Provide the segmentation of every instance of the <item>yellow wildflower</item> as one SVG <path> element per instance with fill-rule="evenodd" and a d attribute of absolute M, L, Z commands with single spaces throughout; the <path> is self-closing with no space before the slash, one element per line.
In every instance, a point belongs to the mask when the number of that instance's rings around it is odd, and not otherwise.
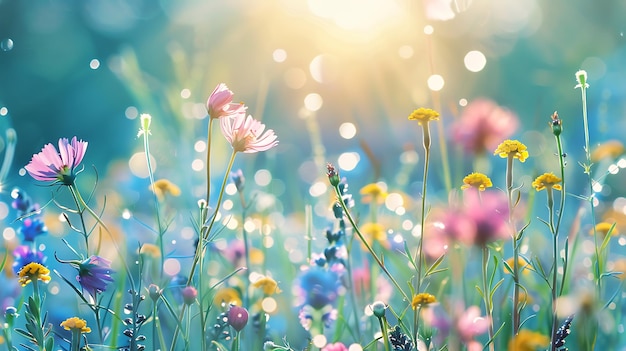
<path fill-rule="evenodd" d="M 51 279 L 49 275 L 51 271 L 44 266 L 36 262 L 32 262 L 22 267 L 18 274 L 19 278 L 18 282 L 24 287 L 25 286 L 30 283 L 34 280 L 39 280 L 43 282 L 48 283 Z"/>
<path fill-rule="evenodd" d="M 219 306 L 223 304 L 226 306 L 232 305 L 242 306 L 242 302 L 239 291 L 233 288 L 227 287 L 226 288 L 222 288 L 217 291 L 213 298 L 214 304 Z"/>
<path fill-rule="evenodd" d="M 482 173 L 475 172 L 466 176 L 463 180 L 464 185 L 461 186 L 462 191 L 471 187 L 478 189 L 480 191 L 484 191 L 487 187 L 492 187 L 492 183 L 491 179 Z"/>
<path fill-rule="evenodd" d="M 283 292 L 278 288 L 277 282 L 273 279 L 269 277 L 265 276 L 263 276 L 252 284 L 255 288 L 261 289 L 266 296 L 272 295 L 275 294 Z"/>
<path fill-rule="evenodd" d="M 411 305 L 413 309 L 417 309 L 419 307 L 423 307 L 436 302 L 436 300 L 435 296 L 428 293 L 421 293 L 414 295 L 412 299 Z"/>
<path fill-rule="evenodd" d="M 506 158 L 511 157 L 519 159 L 520 162 L 524 162 L 529 155 L 526 146 L 522 143 L 516 140 L 506 140 L 499 145 L 494 152 L 494 155 L 498 155 L 502 158 Z"/>
<path fill-rule="evenodd" d="M 86 321 L 81 319 L 77 317 L 72 317 L 67 319 L 60 324 L 65 330 L 77 330 L 81 332 L 82 333 L 90 333 L 91 329 L 87 326 Z"/>
<path fill-rule="evenodd" d="M 378 183 L 372 183 L 367 185 L 360 189 L 360 194 L 363 195 L 362 200 L 363 203 L 372 203 L 370 202 L 382 203 L 388 194 L 382 186 Z"/>
<path fill-rule="evenodd" d="M 595 148 L 591 154 L 591 158 L 592 162 L 597 162 L 603 159 L 607 158 L 614 159 L 623 154 L 625 150 L 623 145 L 620 141 L 616 140 L 611 140 L 599 145 Z"/>
<path fill-rule="evenodd" d="M 521 273 L 525 275 L 530 274 L 530 272 L 534 270 L 533 269 L 531 265 L 525 260 L 521 257 L 518 257 L 518 268 Z M 514 264 L 514 260 L 512 256 L 511 258 L 507 259 L 506 262 L 511 269 L 513 269 Z M 511 273 L 505 268 L 504 267 L 504 271 L 507 275 Z"/>
<path fill-rule="evenodd" d="M 157 246 L 153 244 L 146 243 L 141 246 L 141 247 L 139 251 L 139 254 L 149 256 L 153 258 L 159 258 L 161 255 L 160 248 Z"/>
<path fill-rule="evenodd" d="M 546 336 L 542 334 L 524 329 L 515 336 L 509 341 L 508 350 L 511 351 L 534 351 L 540 348 L 544 348 L 548 346 L 551 340 Z"/>
<path fill-rule="evenodd" d="M 608 233 L 611 228 L 614 227 L 612 223 L 605 222 L 601 222 L 595 225 L 595 232 L 597 232 L 600 236 L 604 238 Z M 611 232 L 611 236 L 615 236 L 619 235 L 619 233 L 617 229 L 617 227 L 615 227 Z M 589 231 L 590 236 L 594 234 L 594 231 L 593 229 Z"/>
<path fill-rule="evenodd" d="M 613 262 L 611 262 L 611 267 L 610 269 L 614 272 L 619 273 L 614 276 L 621 280 L 626 280 L 626 259 L 621 258 Z"/>
<path fill-rule="evenodd" d="M 532 183 L 532 187 L 536 188 L 536 191 L 540 191 L 547 188 L 550 188 L 561 191 L 563 189 L 559 183 L 563 180 L 552 173 L 544 173 L 536 178 Z"/>
<path fill-rule="evenodd" d="M 369 222 L 360 226 L 360 231 L 363 235 L 367 242 L 371 246 L 376 241 L 380 243 L 383 247 L 387 247 L 389 244 L 387 240 L 387 234 L 385 230 L 384 226 L 378 223 L 373 223 Z M 368 250 L 363 243 L 361 243 L 363 250 Z"/>
<path fill-rule="evenodd" d="M 409 115 L 408 119 L 411 120 L 416 120 L 421 126 L 423 123 L 427 123 L 434 120 L 439 120 L 439 116 L 440 116 L 438 112 L 432 109 L 422 107 L 415 110 Z"/>
<path fill-rule="evenodd" d="M 169 194 L 173 196 L 178 196 L 182 193 L 179 187 L 170 181 L 166 179 L 159 179 L 154 182 L 154 189 L 151 185 L 150 188 L 156 195 L 161 202 L 164 198 L 165 194 Z"/>

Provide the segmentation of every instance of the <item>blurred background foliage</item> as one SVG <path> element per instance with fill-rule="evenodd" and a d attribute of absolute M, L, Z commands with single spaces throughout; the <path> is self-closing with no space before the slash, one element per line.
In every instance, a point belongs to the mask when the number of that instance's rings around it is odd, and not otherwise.
<path fill-rule="evenodd" d="M 544 146 L 550 114 L 557 109 L 564 122 L 567 155 L 582 156 L 582 129 L 579 93 L 574 90 L 574 72 L 581 68 L 589 71 L 592 144 L 623 136 L 626 82 L 625 2 L 620 0 L 591 1 L 437 0 L 364 0 L 266 0 L 262 1 L 140 0 L 32 1 L 0 0 L 0 101 L 2 124 L 16 128 L 19 138 L 14 165 L 21 168 L 44 143 L 75 135 L 90 142 L 88 161 L 102 174 L 127 172 L 126 161 L 143 147 L 136 137 L 140 112 L 153 115 L 153 154 L 158 164 L 157 175 L 180 183 L 202 185 L 203 172 L 190 172 L 193 159 L 204 157 L 193 144 L 206 138 L 206 99 L 216 84 L 224 81 L 249 108 L 250 112 L 278 134 L 281 143 L 275 154 L 250 158 L 240 157 L 238 163 L 271 170 L 279 193 L 290 190 L 286 200 L 291 208 L 302 209 L 301 196 L 323 172 L 320 165 L 349 151 L 361 161 L 345 174 L 364 183 L 392 177 L 398 172 L 399 155 L 408 150 L 418 149 L 417 129 L 405 119 L 415 107 L 428 106 L 442 110 L 444 127 L 457 118 L 465 103 L 485 96 L 517 113 L 522 125 L 516 136 L 529 144 L 531 155 L 553 152 Z M 470 71 L 463 59 L 470 50 L 482 52 L 487 64 Z M 472 167 L 461 163 L 451 167 L 455 185 Z M 438 92 L 428 88 L 428 79 L 436 73 L 446 83 Z M 342 123 L 352 123 L 357 135 L 348 139 L 339 135 Z M 441 169 L 433 168 L 433 186 L 444 190 Z M 216 173 L 229 152 L 216 155 Z M 200 196 L 201 188 L 187 190 Z M 10 182 L 21 183 L 15 176 Z"/>

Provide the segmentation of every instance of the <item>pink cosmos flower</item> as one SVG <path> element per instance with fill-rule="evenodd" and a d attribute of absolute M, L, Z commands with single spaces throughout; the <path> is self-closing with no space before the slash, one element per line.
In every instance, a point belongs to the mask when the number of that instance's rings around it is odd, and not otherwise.
<path fill-rule="evenodd" d="M 34 154 L 30 162 L 25 168 L 31 176 L 37 180 L 42 181 L 60 182 L 64 185 L 73 185 L 76 174 L 76 169 L 84 157 L 88 143 L 82 140 L 78 141 L 76 137 L 73 137 L 70 143 L 67 138 L 62 138 L 58 140 L 59 151 L 50 143 L 46 144 L 38 154 Z"/>
<path fill-rule="evenodd" d="M 206 105 L 209 116 L 213 119 L 217 119 L 238 114 L 245 114 L 246 106 L 242 103 L 232 103 L 234 93 L 223 83 L 220 82 L 209 97 Z"/>
<path fill-rule="evenodd" d="M 485 99 L 477 99 L 468 104 L 465 108 L 459 120 L 455 121 L 451 127 L 452 139 L 466 150 L 475 154 L 480 154 L 485 152 L 485 150 L 492 150 L 496 148 L 501 141 L 506 139 L 514 134 L 519 124 L 517 116 L 512 112 L 507 109 L 500 106 L 491 100 Z"/>
<path fill-rule="evenodd" d="M 463 204 L 452 204 L 449 208 L 435 209 L 430 217 L 432 222 L 433 232 L 435 237 L 458 241 L 468 245 L 483 246 L 493 241 L 510 239 L 510 234 L 507 226 L 508 214 L 508 204 L 505 194 L 497 191 L 486 191 L 479 194 L 475 192 L 465 192 Z"/>
<path fill-rule="evenodd" d="M 322 348 L 322 351 L 348 351 L 348 349 L 343 343 L 339 342 L 331 344 L 328 344 Z"/>
<path fill-rule="evenodd" d="M 274 147 L 278 144 L 277 137 L 272 129 L 265 130 L 265 125 L 248 115 L 242 114 L 238 114 L 220 119 L 222 132 L 225 137 L 231 145 L 235 152 L 254 153 L 268 150 Z"/>

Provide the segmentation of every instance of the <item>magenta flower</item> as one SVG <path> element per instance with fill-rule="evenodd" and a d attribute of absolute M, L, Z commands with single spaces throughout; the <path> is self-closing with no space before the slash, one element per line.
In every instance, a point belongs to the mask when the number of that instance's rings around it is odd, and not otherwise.
<path fill-rule="evenodd" d="M 481 316 L 481 311 L 479 307 L 475 306 L 471 306 L 459 316 L 456 324 L 458 333 L 461 340 L 468 346 L 474 342 L 475 337 L 485 333 L 488 329 L 490 324 L 490 318 L 486 316 Z"/>
<path fill-rule="evenodd" d="M 234 305 L 231 306 L 228 312 L 228 321 L 229 325 L 233 327 L 237 332 L 241 331 L 246 325 L 248 321 L 249 313 L 245 308 Z"/>
<path fill-rule="evenodd" d="M 37 180 L 42 181 L 60 182 L 64 185 L 73 185 L 76 174 L 76 169 L 84 157 L 88 143 L 82 140 L 78 141 L 74 136 L 70 143 L 67 138 L 61 138 L 58 143 L 59 151 L 50 143 L 46 144 L 38 154 L 34 154 L 29 164 L 25 168 L 31 176 Z"/>
<path fill-rule="evenodd" d="M 468 104 L 464 110 L 460 118 L 451 125 L 452 138 L 454 142 L 460 145 L 463 149 L 475 154 L 481 154 L 488 150 L 492 150 L 496 148 L 501 141 L 506 139 L 513 135 L 518 127 L 519 122 L 517 116 L 512 112 L 487 99 L 477 99 Z"/>
<path fill-rule="evenodd" d="M 510 239 L 510 234 L 507 227 L 508 213 L 508 205 L 505 193 L 494 191 L 486 191 L 479 194 L 475 192 L 465 192 L 463 204 L 452 204 L 449 208 L 433 210 L 431 217 L 434 237 L 458 241 L 468 245 L 483 246 L 493 241 Z"/>
<path fill-rule="evenodd" d="M 234 152 L 254 153 L 268 150 L 274 147 L 278 144 L 277 137 L 272 129 L 265 130 L 265 125 L 248 115 L 242 114 L 237 114 L 233 116 L 221 119 L 221 128 L 224 135 L 233 148 Z"/>
<path fill-rule="evenodd" d="M 111 268 L 111 262 L 104 258 L 92 255 L 92 256 L 78 264 L 79 275 L 76 278 L 82 288 L 91 294 L 95 298 L 96 294 L 105 291 L 108 284 L 114 281 L 110 274 L 115 273 Z"/>
<path fill-rule="evenodd" d="M 220 82 L 209 97 L 206 105 L 208 113 L 211 119 L 218 119 L 223 117 L 241 114 L 245 114 L 246 108 L 244 104 L 240 103 L 232 103 L 234 93 L 223 83 Z"/>
<path fill-rule="evenodd" d="M 339 342 L 336 343 L 328 344 L 322 348 L 322 351 L 348 351 L 348 349 L 343 343 Z"/>

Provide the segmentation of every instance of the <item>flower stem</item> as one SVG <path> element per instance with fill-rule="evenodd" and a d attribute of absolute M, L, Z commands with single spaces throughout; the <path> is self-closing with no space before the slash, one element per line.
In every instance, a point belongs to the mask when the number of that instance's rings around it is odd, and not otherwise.
<path fill-rule="evenodd" d="M 71 346 L 70 350 L 73 351 L 78 351 L 80 350 L 81 332 L 79 329 L 73 329 L 71 333 L 72 334 L 71 339 Z"/>
<path fill-rule="evenodd" d="M 383 316 L 380 318 L 378 318 L 382 334 L 385 350 L 386 351 L 391 351 L 390 343 L 389 340 L 387 324 L 386 318 L 387 317 Z"/>
<path fill-rule="evenodd" d="M 187 285 L 191 285 L 198 263 L 202 261 L 204 244 L 209 240 L 210 234 L 217 217 L 221 204 L 225 189 L 235 158 L 237 152 L 233 150 L 224 177 L 214 212 L 208 222 L 207 226 L 204 215 L 201 216 L 200 230 L 199 239 L 193 259 L 192 264 L 187 282 Z M 176 349 L 177 338 L 180 331 L 180 327 L 178 324 L 174 332 L 170 349 L 172 351 Z M 186 305 L 183 305 L 179 316 L 179 321 L 182 321 L 182 319 L 186 310 Z M 203 318 L 203 300 L 202 296 L 199 300 L 200 302 L 200 317 Z"/>
<path fill-rule="evenodd" d="M 423 144 L 425 152 L 425 156 L 423 178 L 422 196 L 421 203 L 421 217 L 420 238 L 418 244 L 418 261 L 417 259 L 416 293 L 421 293 L 422 275 L 422 270 L 425 263 L 425 258 L 423 250 L 424 242 L 426 206 L 427 177 L 429 168 L 430 150 L 431 141 L 430 136 L 430 131 L 428 122 L 424 122 L 423 126 Z"/>
<path fill-rule="evenodd" d="M 379 266 L 387 276 L 402 295 L 405 301 L 410 301 L 409 297 L 403 290 L 378 256 L 374 251 L 362 234 L 344 202 L 341 199 L 341 192 L 338 185 L 335 185 L 334 187 L 338 202 L 341 206 L 346 216 L 354 229 L 355 232 L 363 244 Z"/>
<path fill-rule="evenodd" d="M 513 180 L 513 162 L 514 158 L 513 155 L 509 155 L 507 159 L 506 178 L 506 185 L 508 202 L 509 216 L 509 225 L 511 226 L 513 233 L 513 238 L 512 242 L 513 246 L 513 270 L 512 275 L 514 282 L 513 305 L 512 323 L 513 327 L 513 336 L 517 335 L 520 327 L 519 294 L 520 296 L 519 273 L 519 265 L 518 261 L 519 257 L 519 242 L 520 238 L 515 227 L 513 219 L 513 188 L 512 184 Z"/>
<path fill-rule="evenodd" d="M 211 181 L 210 168 L 211 143 L 212 135 L 212 130 L 213 118 L 209 117 L 207 144 L 207 148 L 206 171 L 206 200 L 208 204 L 210 200 Z"/>
<path fill-rule="evenodd" d="M 154 194 L 155 202 L 155 208 L 156 218 L 158 230 L 158 235 L 157 239 L 160 252 L 161 262 L 159 271 L 161 279 L 163 276 L 163 267 L 165 258 L 164 251 L 163 238 L 164 232 L 160 216 L 160 212 L 159 199 L 157 195 L 157 191 L 155 185 L 154 175 L 150 157 L 149 139 L 148 135 L 151 134 L 148 132 L 143 132 L 143 138 L 144 152 L 145 154 L 149 177 L 151 189 Z"/>
<path fill-rule="evenodd" d="M 485 305 L 486 314 L 489 319 L 489 350 L 494 351 L 494 337 L 493 314 L 493 307 L 491 297 L 491 288 L 488 283 L 489 265 L 489 249 L 486 245 L 482 247 L 482 269 L 483 291 L 483 297 Z"/>

